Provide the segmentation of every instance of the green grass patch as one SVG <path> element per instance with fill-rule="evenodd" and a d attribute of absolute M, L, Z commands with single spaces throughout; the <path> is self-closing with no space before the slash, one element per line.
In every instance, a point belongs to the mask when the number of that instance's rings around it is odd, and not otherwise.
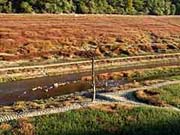
<path fill-rule="evenodd" d="M 139 81 L 148 80 L 160 78 L 159 79 L 161 78 L 164 79 L 168 79 L 172 76 L 176 76 L 176 79 L 180 79 L 180 76 L 179 77 L 176 75 L 180 75 L 180 68 L 180 67 L 169 67 L 171 68 L 165 67 L 167 68 L 158 68 L 150 70 L 145 70 L 132 72 L 134 73 L 127 79 L 130 80 L 137 80 Z M 172 77 L 171 79 L 173 79 Z"/>
<path fill-rule="evenodd" d="M 123 107 L 119 105 L 114 107 L 108 105 L 106 106 L 100 106 L 99 109 L 86 109 L 57 114 L 37 117 L 31 118 L 31 123 L 34 127 L 37 135 L 162 135 L 166 134 L 173 135 L 180 135 L 179 127 L 180 129 L 180 114 L 179 112 L 162 109 L 149 108 L 143 107 Z M 13 127 L 17 127 L 17 121 L 9 122 Z M 9 130 L 6 134 L 10 135 L 12 130 Z"/>
<path fill-rule="evenodd" d="M 174 85 L 170 85 L 155 89 L 154 89 L 151 91 L 160 92 L 159 97 L 159 98 L 167 103 L 176 107 L 180 108 L 180 84 L 172 84 Z"/>
<path fill-rule="evenodd" d="M 180 75 L 175 75 L 177 76 L 173 76 L 167 77 L 167 79 L 172 80 L 180 80 Z"/>

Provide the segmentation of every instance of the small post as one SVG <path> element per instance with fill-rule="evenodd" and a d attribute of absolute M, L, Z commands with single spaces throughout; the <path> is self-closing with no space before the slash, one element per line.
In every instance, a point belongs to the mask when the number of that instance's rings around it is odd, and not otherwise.
<path fill-rule="evenodd" d="M 93 94 L 92 101 L 93 103 L 96 99 L 96 87 L 95 72 L 95 57 L 96 53 L 97 45 L 90 45 L 87 47 L 88 46 L 84 46 L 84 48 L 86 51 L 91 51 L 92 54 L 89 55 L 88 52 L 87 53 L 88 57 L 92 59 L 92 77 L 91 75 L 92 80 Z"/>
<path fill-rule="evenodd" d="M 92 80 L 93 92 L 93 96 L 92 101 L 93 103 L 96 99 L 96 88 L 95 75 L 95 58 L 93 55 L 92 60 Z"/>

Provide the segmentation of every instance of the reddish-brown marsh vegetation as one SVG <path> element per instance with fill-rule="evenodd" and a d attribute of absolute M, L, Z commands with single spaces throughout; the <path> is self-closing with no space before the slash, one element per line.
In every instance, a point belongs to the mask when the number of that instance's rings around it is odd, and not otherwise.
<path fill-rule="evenodd" d="M 85 55 L 83 46 L 88 47 L 89 44 L 94 44 L 99 46 L 95 53 L 101 57 L 108 56 L 120 56 L 121 54 L 130 55 L 135 55 L 144 53 L 155 52 L 161 50 L 175 50 L 180 49 L 180 17 L 163 17 L 141 16 L 116 16 L 94 15 L 0 15 L 0 53 L 6 53 L 14 55 L 3 55 L 3 59 L 7 60 L 18 59 L 23 59 L 25 58 L 30 59 L 36 57 L 43 57 L 47 58 L 52 55 L 55 56 L 77 57 L 81 57 Z"/>

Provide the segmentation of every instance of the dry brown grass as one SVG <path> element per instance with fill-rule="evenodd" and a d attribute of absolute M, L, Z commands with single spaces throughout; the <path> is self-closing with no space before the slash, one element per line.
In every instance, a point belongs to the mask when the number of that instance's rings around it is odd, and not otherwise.
<path fill-rule="evenodd" d="M 119 110 L 121 108 L 129 110 L 133 109 L 133 106 L 129 105 L 115 104 L 99 104 L 101 105 L 96 105 L 89 107 L 90 109 L 99 110 L 111 113 L 116 113 L 118 109 Z"/>
<path fill-rule="evenodd" d="M 10 124 L 4 123 L 3 122 L 0 126 L 0 130 L 6 131 L 11 129 L 12 128 Z"/>
<path fill-rule="evenodd" d="M 22 118 L 24 119 L 19 119 L 18 122 L 17 127 L 15 127 L 12 131 L 14 135 L 35 135 L 35 128 L 34 127 L 30 122 L 28 118 Z"/>
<path fill-rule="evenodd" d="M 159 94 L 161 93 L 151 91 L 149 90 L 138 90 L 140 91 L 136 91 L 135 94 L 136 98 L 141 101 L 147 103 L 151 105 L 160 106 L 165 107 L 163 106 L 167 106 L 167 104 L 163 101 L 159 99 Z"/>
<path fill-rule="evenodd" d="M 122 71 L 120 72 L 103 73 L 99 74 L 96 76 L 97 81 L 98 80 L 118 80 L 124 77 L 126 77 L 131 76 L 132 72 L 133 71 Z M 83 81 L 91 81 L 92 79 L 92 77 L 90 76 L 85 76 L 80 79 Z"/>
<path fill-rule="evenodd" d="M 49 55 L 56 55 L 68 57 L 84 57 L 82 46 L 87 46 L 90 44 L 94 44 L 98 45 L 98 50 L 97 48 L 96 54 L 101 57 L 107 56 L 116 56 L 122 53 L 130 55 L 135 55 L 141 53 L 142 51 L 149 52 L 153 52 L 158 50 L 156 49 L 165 49 L 167 50 L 172 49 L 172 45 L 176 48 L 180 48 L 179 42 L 180 34 L 180 17 L 161 17 L 135 16 L 137 17 L 129 16 L 101 16 L 91 15 L 81 16 L 65 15 L 67 16 L 59 15 L 0 15 L 0 52 L 15 54 L 15 56 L 5 56 L 2 58 L 6 60 L 21 59 L 32 59 L 35 57 L 41 57 Z"/>

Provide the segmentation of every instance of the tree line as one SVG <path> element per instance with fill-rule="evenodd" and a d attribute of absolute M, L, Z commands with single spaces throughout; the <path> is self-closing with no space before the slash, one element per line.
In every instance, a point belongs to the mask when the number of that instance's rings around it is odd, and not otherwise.
<path fill-rule="evenodd" d="M 113 14 L 132 15 L 179 15 L 180 13 L 180 0 L 0 0 L 0 13 L 68 13 L 89 14 Z"/>

